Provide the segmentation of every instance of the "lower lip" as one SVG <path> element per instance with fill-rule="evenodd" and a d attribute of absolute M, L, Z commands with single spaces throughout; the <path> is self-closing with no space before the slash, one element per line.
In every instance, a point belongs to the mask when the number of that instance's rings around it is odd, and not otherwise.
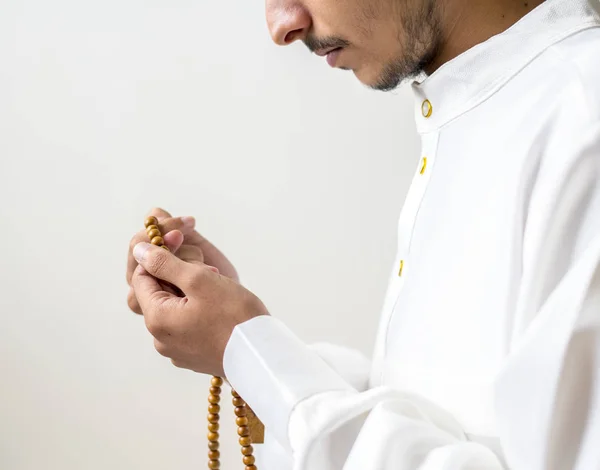
<path fill-rule="evenodd" d="M 335 65 L 338 59 L 341 52 L 342 52 L 342 48 L 340 48 L 332 51 L 327 54 L 326 57 L 327 62 L 331 67 L 335 67 Z"/>

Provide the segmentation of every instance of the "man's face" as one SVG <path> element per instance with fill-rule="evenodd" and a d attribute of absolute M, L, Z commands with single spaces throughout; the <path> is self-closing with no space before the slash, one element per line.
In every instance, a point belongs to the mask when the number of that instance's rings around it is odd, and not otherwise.
<path fill-rule="evenodd" d="M 393 90 L 401 81 L 419 74 L 434 57 L 441 43 L 439 0 L 266 0 L 266 12 L 268 25 L 273 39 L 277 44 L 286 45 L 301 39 L 310 50 L 319 55 L 324 55 L 331 66 L 353 71 L 359 80 L 370 87 L 381 90 Z"/>

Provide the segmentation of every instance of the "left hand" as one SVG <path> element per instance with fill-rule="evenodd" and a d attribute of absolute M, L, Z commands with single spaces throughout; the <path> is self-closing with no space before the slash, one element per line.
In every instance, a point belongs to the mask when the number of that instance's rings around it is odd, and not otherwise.
<path fill-rule="evenodd" d="M 218 248 L 212 244 L 195 229 L 195 219 L 191 217 L 174 217 L 168 212 L 160 208 L 155 208 L 147 215 L 156 217 L 159 222 L 159 230 L 163 232 L 164 241 L 170 250 L 180 258 L 190 262 L 205 263 L 212 266 L 222 274 L 239 282 L 239 278 L 236 270 L 232 264 Z M 143 314 L 132 287 L 132 280 L 133 274 L 138 264 L 133 255 L 133 249 L 137 244 L 149 240 L 145 229 L 142 229 L 134 235 L 129 244 L 126 277 L 130 288 L 127 298 L 128 305 L 132 311 L 138 314 Z"/>
<path fill-rule="evenodd" d="M 187 262 L 159 247 L 146 243 L 139 243 L 134 250 L 134 255 L 139 264 L 132 277 L 132 284 L 148 329 L 155 339 L 155 347 L 160 354 L 170 358 L 174 365 L 202 373 L 223 376 L 223 357 L 226 345 L 235 326 L 259 315 L 269 315 L 263 303 L 253 294 L 235 281 L 212 270 L 206 265 Z M 183 298 L 162 289 L 158 280 L 166 281 L 183 291 Z"/>

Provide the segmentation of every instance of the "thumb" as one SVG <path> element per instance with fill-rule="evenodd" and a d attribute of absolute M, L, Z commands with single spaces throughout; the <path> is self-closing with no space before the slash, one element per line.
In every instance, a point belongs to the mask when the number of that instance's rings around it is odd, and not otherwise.
<path fill-rule="evenodd" d="M 135 296 L 144 315 L 151 310 L 152 303 L 162 298 L 172 297 L 173 295 L 163 290 L 157 279 L 151 275 L 139 264 L 132 275 L 132 287 L 135 293 Z"/>
<path fill-rule="evenodd" d="M 174 285 L 185 293 L 196 273 L 194 269 L 195 266 L 180 259 L 168 251 L 150 243 L 138 243 L 134 248 L 133 255 L 136 260 L 150 275 Z"/>

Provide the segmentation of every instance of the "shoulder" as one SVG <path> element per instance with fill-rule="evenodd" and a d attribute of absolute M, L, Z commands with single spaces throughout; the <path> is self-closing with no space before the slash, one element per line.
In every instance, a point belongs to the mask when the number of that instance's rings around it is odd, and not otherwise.
<path fill-rule="evenodd" d="M 557 43 L 548 50 L 555 65 L 556 72 L 560 75 L 564 75 L 564 85 L 563 90 L 557 90 L 557 96 L 564 96 L 567 100 L 560 105 L 565 106 L 580 106 L 579 113 L 581 118 L 592 126 L 600 122 L 600 25 L 578 32 Z"/>
<path fill-rule="evenodd" d="M 590 28 L 572 35 L 548 48 L 532 65 L 538 81 L 537 89 L 531 93 L 539 93 L 539 98 L 536 102 L 542 112 L 532 112 L 532 119 L 535 123 L 532 127 L 532 153 L 538 168 L 536 185 L 545 189 L 546 195 L 571 187 L 577 186 L 581 189 L 595 187 L 600 183 L 600 26 Z"/>
<path fill-rule="evenodd" d="M 590 147 L 595 149 L 596 157 L 600 162 L 600 26 L 578 32 L 556 43 L 547 49 L 522 72 L 527 78 L 520 83 L 525 83 L 528 88 L 527 93 L 535 96 L 530 116 L 533 147 L 540 158 L 540 163 L 563 168 L 573 166 L 584 154 L 588 156 Z"/>

